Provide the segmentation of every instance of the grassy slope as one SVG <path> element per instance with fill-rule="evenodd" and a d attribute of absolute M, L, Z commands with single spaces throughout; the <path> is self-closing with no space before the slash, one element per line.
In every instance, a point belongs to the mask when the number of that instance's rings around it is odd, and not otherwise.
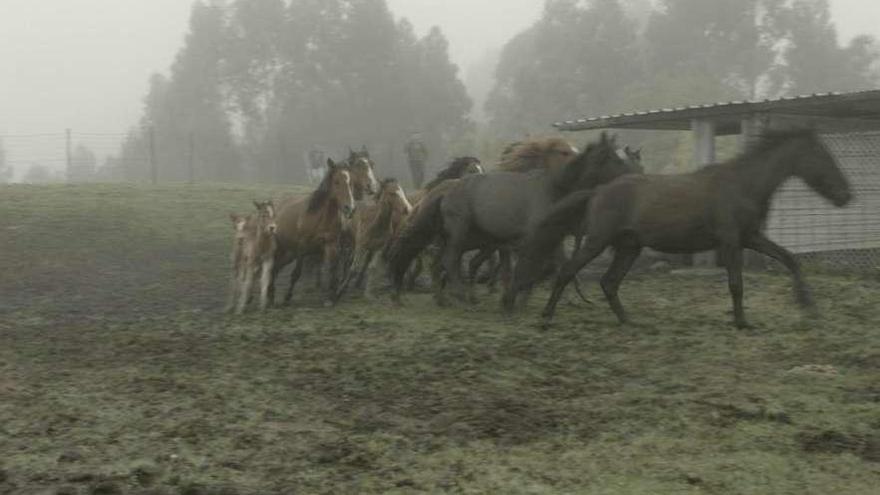
<path fill-rule="evenodd" d="M 296 308 L 231 319 L 217 314 L 225 287 L 229 228 L 226 211 L 248 209 L 249 199 L 277 194 L 281 189 L 95 186 L 42 188 L 17 186 L 0 189 L 0 467 L 0 493 L 27 488 L 67 486 L 74 493 L 114 485 L 127 493 L 151 486 L 159 493 L 399 493 L 435 492 L 492 493 L 875 493 L 880 466 L 880 306 L 880 283 L 825 275 L 811 278 L 825 318 L 816 322 L 803 321 L 791 301 L 787 279 L 774 275 L 747 275 L 747 305 L 757 331 L 740 332 L 727 325 L 728 296 L 723 276 L 661 274 L 632 277 L 621 293 L 638 323 L 621 329 L 605 306 L 562 305 L 560 321 L 550 330 L 540 330 L 533 316 L 545 295 L 537 294 L 528 313 L 512 319 L 499 318 L 493 298 L 474 308 L 436 309 L 425 294 L 412 296 L 401 311 L 384 302 L 349 301 L 333 312 L 319 308 L 308 294 Z M 810 363 L 834 365 L 838 375 L 791 370 Z"/>

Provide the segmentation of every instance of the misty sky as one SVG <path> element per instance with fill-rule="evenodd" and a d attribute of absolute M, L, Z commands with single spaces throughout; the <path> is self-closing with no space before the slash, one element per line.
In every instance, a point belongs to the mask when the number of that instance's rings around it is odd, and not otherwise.
<path fill-rule="evenodd" d="M 187 27 L 190 1 L 185 0 L 0 0 L 0 62 L 0 135 L 55 132 L 71 127 L 81 132 L 110 133 L 123 132 L 139 119 L 149 75 L 156 71 L 167 72 L 175 54 L 182 44 Z M 453 60 L 465 68 L 480 59 L 486 51 L 500 46 L 515 33 L 532 23 L 540 13 L 542 0 L 388 0 L 395 15 L 409 17 L 420 34 L 435 24 L 440 26 L 450 40 Z M 832 0 L 835 18 L 844 41 L 863 31 L 880 37 L 880 0 Z M 100 154 L 111 151 L 113 142 L 95 144 Z"/>

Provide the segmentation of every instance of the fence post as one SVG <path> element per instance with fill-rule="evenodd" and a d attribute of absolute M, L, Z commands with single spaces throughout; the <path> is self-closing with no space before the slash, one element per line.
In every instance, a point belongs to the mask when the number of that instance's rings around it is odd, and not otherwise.
<path fill-rule="evenodd" d="M 65 133 L 66 139 L 66 179 L 68 183 L 71 182 L 72 164 L 72 146 L 71 129 L 67 128 Z"/>
<path fill-rule="evenodd" d="M 195 184 L 195 172 L 194 168 L 195 150 L 195 137 L 193 132 L 191 131 L 188 136 L 188 180 L 189 184 Z"/>
<path fill-rule="evenodd" d="M 153 185 L 157 185 L 158 181 L 158 169 L 155 150 L 155 140 L 154 127 L 150 126 L 148 130 L 149 136 L 149 158 L 151 170 L 151 180 Z"/>

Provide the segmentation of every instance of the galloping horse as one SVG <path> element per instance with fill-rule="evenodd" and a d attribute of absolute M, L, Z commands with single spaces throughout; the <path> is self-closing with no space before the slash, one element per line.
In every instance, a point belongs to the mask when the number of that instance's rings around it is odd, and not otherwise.
<path fill-rule="evenodd" d="M 521 154 L 522 159 L 506 166 L 509 171 L 480 175 L 471 175 L 429 194 L 392 247 L 390 261 L 397 298 L 402 287 L 403 276 L 413 258 L 429 243 L 439 236 L 444 243 L 443 267 L 451 285 L 459 289 L 460 294 L 464 294 L 460 270 L 461 256 L 466 250 L 505 247 L 512 246 L 527 236 L 554 203 L 574 191 L 592 188 L 633 170 L 618 154 L 615 141 L 603 133 L 599 141 L 591 144 L 580 154 L 570 145 L 551 147 L 551 153 Z"/>
<path fill-rule="evenodd" d="M 272 278 L 270 295 L 274 295 L 274 280 L 277 274 L 283 267 L 291 262 L 296 262 L 285 299 L 285 303 L 289 303 L 292 297 L 294 287 L 300 276 L 307 256 L 322 255 L 322 271 L 329 272 L 330 286 L 326 302 L 331 303 L 335 299 L 339 258 L 338 250 L 346 219 L 350 218 L 355 210 L 355 202 L 352 191 L 350 172 L 328 158 L 328 171 L 318 188 L 310 196 L 289 199 L 279 205 L 276 222 L 277 226 L 278 252 Z"/>
<path fill-rule="evenodd" d="M 743 289 L 742 277 L 743 249 L 748 248 L 778 260 L 791 272 L 796 299 L 803 308 L 814 309 L 814 303 L 797 261 L 789 251 L 767 238 L 762 231 L 773 196 L 782 183 L 792 177 L 799 177 L 812 189 L 839 207 L 847 205 L 852 197 L 848 181 L 814 131 L 769 132 L 754 148 L 727 162 L 706 167 L 693 173 L 674 175 L 635 175 L 622 177 L 596 190 L 589 203 L 586 243 L 561 270 L 543 314 L 546 319 L 552 318 L 563 290 L 580 269 L 610 246 L 614 248 L 613 262 L 601 279 L 601 286 L 612 309 L 622 324 L 628 319 L 618 296 L 619 286 L 644 246 L 666 253 L 693 253 L 718 249 L 725 261 L 736 327 L 748 327 L 742 303 Z M 526 286 L 534 280 L 544 250 L 558 242 L 565 224 L 580 220 L 585 214 L 582 208 L 554 211 L 544 219 L 532 235 L 516 272 L 513 290 Z"/>
<path fill-rule="evenodd" d="M 354 234 L 354 253 L 352 266 L 347 276 L 339 289 L 337 297 L 341 297 L 353 279 L 358 278 L 354 286 L 359 287 L 366 280 L 365 295 L 369 296 L 371 292 L 371 278 L 368 272 L 376 254 L 380 253 L 380 258 L 384 258 L 384 251 L 396 234 L 412 208 L 402 188 L 396 179 L 385 179 L 381 183 L 375 204 L 364 207 L 360 207 L 356 210 L 352 221 Z"/>
<path fill-rule="evenodd" d="M 375 175 L 375 164 L 370 155 L 365 145 L 361 150 L 356 152 L 349 148 L 349 157 L 339 164 L 351 174 L 352 191 L 355 201 L 359 202 L 363 201 L 369 196 L 373 196 L 378 193 L 379 183 Z"/>

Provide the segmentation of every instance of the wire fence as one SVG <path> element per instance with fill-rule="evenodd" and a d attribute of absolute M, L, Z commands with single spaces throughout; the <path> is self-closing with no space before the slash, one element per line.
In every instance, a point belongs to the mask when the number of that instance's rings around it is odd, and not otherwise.
<path fill-rule="evenodd" d="M 149 170 L 151 163 L 150 151 L 144 146 L 142 152 L 121 154 L 123 144 L 129 135 L 125 133 L 91 132 L 81 132 L 68 129 L 50 133 L 8 134 L 0 134 L 0 142 L 4 155 L 4 165 L 13 169 L 12 180 L 16 182 L 44 183 L 59 182 L 84 182 L 120 180 L 119 173 L 126 169 Z"/>
<path fill-rule="evenodd" d="M 792 180 L 784 184 L 774 200 L 768 222 L 767 235 L 804 259 L 861 270 L 880 271 L 880 132 L 859 132 L 826 134 L 822 138 L 849 179 L 854 195 L 853 201 L 845 208 L 836 208 L 811 190 L 801 180 Z"/>

